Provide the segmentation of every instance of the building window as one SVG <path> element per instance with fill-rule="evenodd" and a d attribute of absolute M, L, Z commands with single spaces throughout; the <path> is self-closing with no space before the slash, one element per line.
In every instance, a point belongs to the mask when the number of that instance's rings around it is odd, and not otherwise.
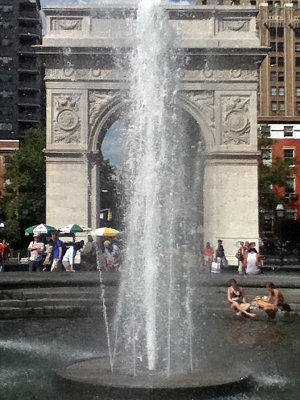
<path fill-rule="evenodd" d="M 281 111 L 285 111 L 285 102 L 279 102 L 279 110 Z"/>
<path fill-rule="evenodd" d="M 277 88 L 275 87 L 271 87 L 271 96 L 277 96 Z"/>
<path fill-rule="evenodd" d="M 277 111 L 277 102 L 273 102 L 272 101 L 271 106 L 272 111 Z"/>
<path fill-rule="evenodd" d="M 295 43 L 295 50 L 296 52 L 300 52 L 300 43 Z"/>
<path fill-rule="evenodd" d="M 3 13 L 3 14 L 5 13 L 9 13 L 13 11 L 13 6 L 7 5 L 0 5 L 0 14 Z"/>
<path fill-rule="evenodd" d="M 268 125 L 261 125 L 260 128 L 262 136 L 266 137 L 270 137 L 270 126 Z"/>
<path fill-rule="evenodd" d="M 252 6 L 256 6 L 257 3 L 256 0 L 250 0 L 251 7 Z"/>
<path fill-rule="evenodd" d="M 296 181 L 295 178 L 289 178 L 286 180 L 285 193 L 285 197 L 287 197 L 287 198 L 295 196 L 295 185 Z"/>
<path fill-rule="evenodd" d="M 4 83 L 11 82 L 12 82 L 12 75 L 10 74 L 1 74 L 0 72 L 0 82 Z"/>
<path fill-rule="evenodd" d="M 271 38 L 275 38 L 276 36 L 276 29 L 274 28 L 270 28 L 269 33 L 270 31 L 270 36 Z"/>
<path fill-rule="evenodd" d="M 0 123 L 0 131 L 11 131 L 12 129 L 12 124 L 10 123 Z"/>
<path fill-rule="evenodd" d="M 300 37 L 300 28 L 296 28 L 294 29 L 295 35 L 295 37 Z"/>
<path fill-rule="evenodd" d="M 271 51 L 275 52 L 276 50 L 276 42 L 270 42 Z"/>
<path fill-rule="evenodd" d="M 296 67 L 300 67 L 300 58 L 298 57 L 295 58 L 295 63 Z"/>
<path fill-rule="evenodd" d="M 284 137 L 292 137 L 293 135 L 293 126 L 284 126 Z M 287 150 L 289 150 L 288 148 Z"/>
<path fill-rule="evenodd" d="M 279 57 L 278 60 L 278 65 L 279 67 L 283 67 L 284 65 L 284 58 L 283 57 Z"/>
<path fill-rule="evenodd" d="M 270 66 L 276 66 L 276 57 L 270 57 Z"/>
<path fill-rule="evenodd" d="M 297 211 L 295 210 L 286 210 L 285 217 L 285 219 L 292 220 L 297 220 Z"/>
<path fill-rule="evenodd" d="M 300 96 L 300 88 L 297 87 L 296 90 L 296 96 Z"/>
<path fill-rule="evenodd" d="M 0 58 L 0 65 L 3 65 L 8 64 L 12 62 L 12 57 L 8 57 L 2 56 Z"/>
<path fill-rule="evenodd" d="M 262 164 L 266 166 L 270 166 L 272 163 L 272 150 L 269 148 L 262 148 L 261 151 L 261 156 Z"/>
<path fill-rule="evenodd" d="M 279 96 L 284 96 L 285 95 L 285 91 L 284 87 L 280 87 L 279 86 L 278 91 Z"/>
<path fill-rule="evenodd" d="M 2 90 L 1 92 L 0 90 L 0 98 L 12 98 L 13 94 L 13 92 L 11 91 Z"/>
<path fill-rule="evenodd" d="M 284 80 L 284 72 L 278 72 L 278 81 L 283 82 Z"/>
<path fill-rule="evenodd" d="M 284 158 L 286 162 L 287 162 L 289 166 L 294 166 L 295 162 L 295 149 L 293 148 L 288 148 L 284 149 Z"/>
<path fill-rule="evenodd" d="M 270 75 L 270 80 L 272 81 L 276 81 L 276 72 L 271 72 Z"/>
<path fill-rule="evenodd" d="M 0 110 L 0 116 L 9 116 L 13 114 L 12 108 L 10 107 L 11 108 L 5 107 L 1 107 Z"/>
<path fill-rule="evenodd" d="M 296 108 L 297 114 L 300 114 L 300 102 L 296 102 Z"/>
<path fill-rule="evenodd" d="M 284 35 L 284 28 L 277 28 L 277 37 L 283 37 Z"/>
<path fill-rule="evenodd" d="M 284 50 L 284 43 L 283 42 L 279 42 L 278 44 L 277 42 L 277 51 L 279 52 L 283 52 Z"/>
<path fill-rule="evenodd" d="M 300 81 L 300 72 L 296 72 L 296 81 Z"/>

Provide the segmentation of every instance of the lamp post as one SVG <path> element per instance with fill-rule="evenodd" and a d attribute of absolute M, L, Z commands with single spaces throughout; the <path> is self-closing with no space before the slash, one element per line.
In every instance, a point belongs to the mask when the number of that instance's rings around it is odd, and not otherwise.
<path fill-rule="evenodd" d="M 276 206 L 276 218 L 277 236 L 279 241 L 280 261 L 280 266 L 282 267 L 284 263 L 283 241 L 282 234 L 282 221 L 284 220 L 285 216 L 285 209 L 283 205 L 281 203 Z"/>

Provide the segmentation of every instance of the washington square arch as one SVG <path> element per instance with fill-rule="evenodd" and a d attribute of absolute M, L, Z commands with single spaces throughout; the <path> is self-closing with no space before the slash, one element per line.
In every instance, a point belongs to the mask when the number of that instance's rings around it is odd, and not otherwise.
<path fill-rule="evenodd" d="M 203 143 L 205 156 L 203 192 L 203 221 L 204 240 L 215 244 L 218 238 L 222 238 L 229 257 L 236 253 L 235 243 L 242 238 L 258 242 L 257 127 L 257 101 L 258 69 L 266 51 L 260 47 L 256 29 L 256 9 L 250 8 L 212 5 L 200 6 L 179 5 L 172 3 L 167 10 L 173 25 L 182 31 L 182 46 L 189 61 L 182 79 L 180 96 L 181 106 Z M 131 46 L 131 30 L 135 22 L 135 7 L 106 5 L 95 8 L 86 7 L 44 8 L 47 24 L 46 34 L 39 52 L 43 56 L 46 72 L 47 112 L 47 142 L 45 151 L 47 174 L 46 194 L 47 198 L 47 223 L 57 227 L 74 222 L 95 228 L 99 226 L 100 190 L 99 173 L 101 157 L 101 143 L 110 126 L 116 121 L 126 106 L 126 70 L 120 70 L 114 61 Z"/>

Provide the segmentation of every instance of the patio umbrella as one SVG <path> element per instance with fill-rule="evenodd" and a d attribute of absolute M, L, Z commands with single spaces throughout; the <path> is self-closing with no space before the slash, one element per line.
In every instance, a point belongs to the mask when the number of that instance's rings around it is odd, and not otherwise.
<path fill-rule="evenodd" d="M 63 233 L 71 233 L 86 232 L 91 231 L 91 228 L 84 226 L 80 226 L 76 224 L 69 224 L 59 229 L 60 232 Z"/>
<path fill-rule="evenodd" d="M 25 235 L 34 234 L 36 233 L 45 234 L 56 232 L 57 232 L 57 229 L 54 227 L 49 225 L 43 224 L 38 224 L 40 225 L 35 225 L 30 227 L 25 230 Z"/>
<path fill-rule="evenodd" d="M 97 236 L 115 237 L 116 236 L 120 233 L 118 230 L 111 228 L 105 227 L 101 227 L 103 228 L 99 228 L 94 231 L 94 235 Z"/>

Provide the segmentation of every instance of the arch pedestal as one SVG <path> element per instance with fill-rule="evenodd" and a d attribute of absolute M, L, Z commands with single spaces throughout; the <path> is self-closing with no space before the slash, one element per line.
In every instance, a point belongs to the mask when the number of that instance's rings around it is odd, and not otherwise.
<path fill-rule="evenodd" d="M 264 50 L 260 48 L 255 26 L 256 10 L 239 7 L 217 6 L 187 6 L 171 5 L 168 10 L 173 25 L 182 30 L 182 44 L 188 57 L 185 73 L 181 86 L 181 106 L 195 122 L 205 146 L 206 158 L 204 176 L 204 240 L 215 244 L 217 239 L 222 238 L 228 255 L 234 260 L 235 244 L 240 239 L 258 241 L 258 207 L 256 105 L 258 76 L 257 69 L 264 56 Z M 126 70 L 121 75 L 115 64 L 116 58 L 126 52 L 131 40 L 127 26 L 135 24 L 135 13 L 134 9 L 103 7 L 97 9 L 83 8 L 45 9 L 47 21 L 47 31 L 40 49 L 46 65 L 47 109 L 47 146 L 45 150 L 47 165 L 47 223 L 58 226 L 74 222 L 95 228 L 99 226 L 99 209 L 100 199 L 99 164 L 101 143 L 108 129 L 118 117 L 120 110 L 126 106 Z"/>

